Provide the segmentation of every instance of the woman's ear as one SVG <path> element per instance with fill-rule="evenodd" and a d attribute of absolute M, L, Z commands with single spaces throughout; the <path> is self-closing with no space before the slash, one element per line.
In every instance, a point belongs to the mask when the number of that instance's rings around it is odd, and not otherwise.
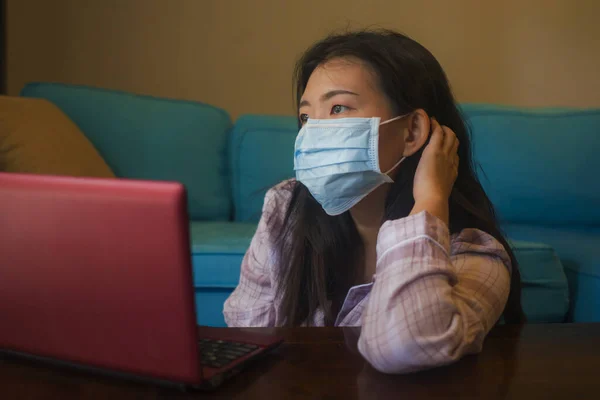
<path fill-rule="evenodd" d="M 405 143 L 403 156 L 408 157 L 413 155 L 423 147 L 429 138 L 431 126 L 430 125 L 430 119 L 427 113 L 422 109 L 416 109 L 409 117 L 407 122 L 408 122 L 404 137 Z"/>

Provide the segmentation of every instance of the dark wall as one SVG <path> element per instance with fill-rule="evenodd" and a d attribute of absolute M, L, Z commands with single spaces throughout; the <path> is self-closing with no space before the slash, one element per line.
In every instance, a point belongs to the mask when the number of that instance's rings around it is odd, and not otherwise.
<path fill-rule="evenodd" d="M 0 0 L 0 94 L 6 94 L 6 4 L 5 0 Z"/>

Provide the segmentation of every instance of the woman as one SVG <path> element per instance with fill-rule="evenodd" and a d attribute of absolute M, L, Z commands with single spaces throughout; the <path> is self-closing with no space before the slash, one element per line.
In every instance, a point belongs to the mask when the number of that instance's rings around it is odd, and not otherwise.
<path fill-rule="evenodd" d="M 458 109 L 442 67 L 428 50 L 406 36 L 390 31 L 363 31 L 329 37 L 311 47 L 299 61 L 295 73 L 300 131 L 296 141 L 294 160 L 296 178 L 272 188 L 266 195 L 261 221 L 242 264 L 239 285 L 225 303 L 224 313 L 228 326 L 362 326 L 358 347 L 362 355 L 379 371 L 394 373 L 409 372 L 451 363 L 464 355 L 480 352 L 485 336 L 502 315 L 506 323 L 524 322 L 520 301 L 520 276 L 515 257 L 498 227 L 492 205 L 475 175 L 468 130 Z"/>

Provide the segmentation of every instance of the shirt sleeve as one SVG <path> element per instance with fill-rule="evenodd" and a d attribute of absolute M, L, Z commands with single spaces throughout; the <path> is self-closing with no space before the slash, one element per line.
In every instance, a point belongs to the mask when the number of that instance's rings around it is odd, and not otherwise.
<path fill-rule="evenodd" d="M 363 316 L 361 335 L 358 342 L 359 351 L 374 368 L 384 373 L 406 373 L 451 363 L 466 355 L 480 352 L 485 337 L 500 317 L 509 295 L 511 262 L 503 246 L 492 236 L 476 229 L 463 230 L 453 242 L 451 250 L 448 228 L 441 220 L 424 211 L 412 216 L 384 223 L 379 233 L 377 245 L 377 261 L 375 282 Z"/>
<path fill-rule="evenodd" d="M 282 184 L 268 191 L 265 197 L 261 218 L 250 245 L 242 261 L 239 282 L 236 288 L 225 302 L 223 312 L 226 323 L 229 327 L 272 327 L 276 324 L 275 292 L 275 278 L 272 264 L 273 256 L 273 240 L 272 235 L 282 222 L 288 198 L 286 190 L 281 188 Z"/>

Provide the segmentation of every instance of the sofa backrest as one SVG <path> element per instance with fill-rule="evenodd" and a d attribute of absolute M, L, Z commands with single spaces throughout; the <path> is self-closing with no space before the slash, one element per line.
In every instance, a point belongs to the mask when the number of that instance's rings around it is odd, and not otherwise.
<path fill-rule="evenodd" d="M 227 167 L 227 136 L 231 126 L 229 115 L 222 109 L 197 102 L 165 99 L 81 86 L 47 83 L 33 83 L 26 86 L 21 92 L 22 96 L 44 98 L 54 103 L 73 120 L 86 135 L 118 177 L 159 180 L 175 180 L 185 184 L 188 192 L 188 201 L 190 217 L 197 220 L 228 220 L 231 216 L 231 200 Z"/>
<path fill-rule="evenodd" d="M 238 119 L 231 133 L 229 144 L 229 168 L 231 172 L 232 193 L 234 208 L 234 220 L 241 222 L 255 222 L 260 219 L 265 192 L 272 186 L 281 181 L 293 176 L 293 153 L 295 137 L 298 131 L 294 117 L 278 116 L 245 115 Z"/>
<path fill-rule="evenodd" d="M 545 109 L 533 110 L 492 106 L 465 105 L 464 110 L 473 133 L 473 150 L 475 158 L 480 164 L 485 175 L 481 174 L 481 181 L 497 209 L 502 220 L 511 223 L 528 223 L 542 225 L 600 225 L 600 180 L 597 176 L 600 171 L 600 110 Z"/>

